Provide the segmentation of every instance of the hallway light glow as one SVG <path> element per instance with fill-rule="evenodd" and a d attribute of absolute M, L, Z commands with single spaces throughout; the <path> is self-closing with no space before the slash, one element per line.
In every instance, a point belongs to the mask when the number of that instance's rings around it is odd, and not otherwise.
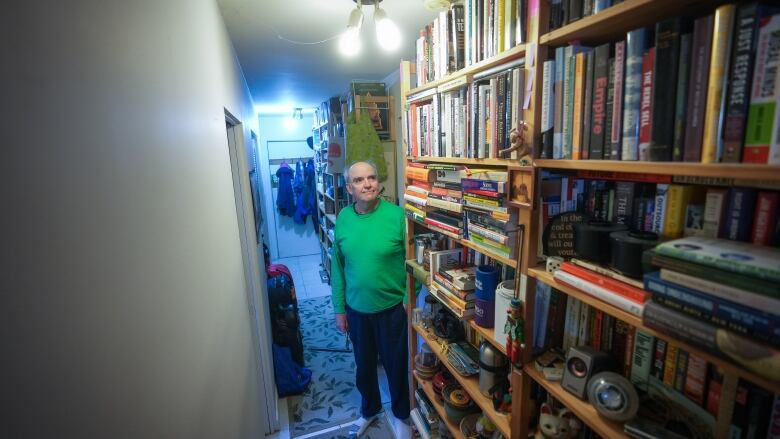
<path fill-rule="evenodd" d="M 375 4 L 374 20 L 375 24 L 377 41 L 381 48 L 386 51 L 396 51 L 400 46 L 401 38 L 400 31 L 393 21 L 389 18 L 384 10 Z"/>
<path fill-rule="evenodd" d="M 363 15 L 360 2 L 358 1 L 356 9 L 353 9 L 350 15 L 347 28 L 339 39 L 339 49 L 342 55 L 349 57 L 355 56 L 360 52 L 361 44 L 359 32 L 363 21 Z"/>

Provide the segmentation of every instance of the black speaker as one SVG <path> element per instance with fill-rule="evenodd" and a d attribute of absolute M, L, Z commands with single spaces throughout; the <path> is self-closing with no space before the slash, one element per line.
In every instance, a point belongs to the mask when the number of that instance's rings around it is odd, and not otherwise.
<path fill-rule="evenodd" d="M 605 353 L 586 346 L 577 346 L 569 349 L 566 359 L 561 386 L 568 391 L 581 399 L 586 399 L 586 392 L 588 380 L 597 373 L 604 371 L 610 370 L 614 368 L 612 357 Z"/>
<path fill-rule="evenodd" d="M 625 422 L 635 417 L 639 408 L 639 397 L 637 392 L 633 385 L 624 377 L 618 373 L 606 371 L 593 375 L 587 386 L 588 390 L 588 400 L 596 409 L 599 414 L 609 419 L 620 422 Z"/>

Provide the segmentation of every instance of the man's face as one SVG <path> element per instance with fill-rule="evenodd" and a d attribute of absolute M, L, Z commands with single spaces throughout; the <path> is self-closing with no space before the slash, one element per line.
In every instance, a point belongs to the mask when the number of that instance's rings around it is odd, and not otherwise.
<path fill-rule="evenodd" d="M 350 168 L 349 175 L 349 181 L 347 185 L 348 192 L 354 197 L 357 202 L 369 203 L 374 201 L 377 197 L 379 193 L 379 186 L 377 176 L 372 166 L 365 163 L 357 163 Z"/>

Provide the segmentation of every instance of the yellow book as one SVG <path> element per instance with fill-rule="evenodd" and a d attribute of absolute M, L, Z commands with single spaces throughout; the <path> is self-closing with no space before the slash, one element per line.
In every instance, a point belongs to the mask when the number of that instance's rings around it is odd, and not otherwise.
<path fill-rule="evenodd" d="M 572 136 L 572 159 L 575 160 L 581 159 L 583 116 L 583 112 L 585 80 L 585 75 L 586 53 L 582 52 L 575 55 L 575 80 L 573 92 L 574 92 L 574 106 L 572 116 L 573 123 Z"/>
<path fill-rule="evenodd" d="M 726 4 L 716 9 L 715 15 L 710 67 L 703 134 L 701 159 L 702 163 L 714 163 L 718 161 L 718 152 L 722 145 L 721 131 L 724 119 L 726 91 L 724 85 L 727 73 L 732 33 L 736 8 L 735 4 Z"/>
<path fill-rule="evenodd" d="M 677 359 L 679 347 L 671 344 L 667 344 L 667 347 L 665 361 L 663 375 L 663 380 L 664 384 L 673 389 L 676 375 Z"/>
<path fill-rule="evenodd" d="M 686 209 L 694 191 L 694 186 L 670 185 L 667 192 L 667 200 L 664 214 L 665 216 L 662 235 L 668 238 L 673 239 L 682 237 L 684 229 L 684 224 Z"/>
<path fill-rule="evenodd" d="M 411 179 L 423 181 L 432 181 L 435 174 L 431 173 L 429 169 L 410 166 L 406 166 L 406 178 Z"/>
<path fill-rule="evenodd" d="M 495 30 L 497 35 L 497 53 L 502 52 L 507 49 L 505 46 L 505 34 L 506 22 L 507 18 L 505 12 L 505 0 L 496 0 L 497 18 L 497 29 Z"/>

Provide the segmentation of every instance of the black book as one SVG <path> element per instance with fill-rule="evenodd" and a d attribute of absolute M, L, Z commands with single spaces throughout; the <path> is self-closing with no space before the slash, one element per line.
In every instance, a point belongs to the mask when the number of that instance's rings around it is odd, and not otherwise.
<path fill-rule="evenodd" d="M 456 214 L 449 214 L 439 210 L 427 212 L 427 216 L 437 221 L 459 228 L 463 228 L 463 221 L 462 217 L 458 217 L 454 216 Z"/>
<path fill-rule="evenodd" d="M 674 125 L 678 68 L 680 48 L 680 36 L 683 31 L 687 31 L 687 20 L 683 17 L 673 17 L 662 21 L 656 24 L 655 41 L 655 56 L 654 75 L 658 80 L 653 88 L 652 109 L 652 124 L 649 157 L 651 161 L 672 161 L 672 147 L 674 139 Z"/>
<path fill-rule="evenodd" d="M 583 110 L 582 133 L 582 140 L 581 155 L 582 159 L 587 159 L 591 158 L 590 150 L 592 110 L 594 62 L 594 51 L 590 51 L 586 53 L 585 82 L 585 86 Z"/>
<path fill-rule="evenodd" d="M 583 10 L 582 17 L 584 17 L 589 16 L 593 14 L 594 0 L 583 0 Z"/>
<path fill-rule="evenodd" d="M 675 115 L 672 158 L 675 162 L 683 160 L 687 112 L 688 94 L 689 81 L 691 66 L 692 42 L 692 33 L 687 33 L 680 36 L 680 51 L 676 90 Z"/>
<path fill-rule="evenodd" d="M 608 133 L 607 126 L 607 111 L 606 104 L 608 91 L 609 77 L 609 68 L 610 44 L 608 43 L 596 47 L 595 52 L 592 109 L 592 114 L 590 134 L 590 138 L 591 159 L 602 159 L 604 156 L 604 148 Z"/>
<path fill-rule="evenodd" d="M 630 226 L 633 213 L 634 198 L 636 183 L 621 181 L 616 183 L 615 202 L 615 223 Z"/>
<path fill-rule="evenodd" d="M 614 82 L 615 60 L 614 58 L 609 58 L 606 111 L 606 116 L 604 138 L 604 145 L 602 158 L 606 160 L 610 159 L 611 151 L 611 138 L 613 119 L 615 92 Z"/>
<path fill-rule="evenodd" d="M 465 27 L 464 6 L 461 4 L 456 4 L 452 6 L 452 20 L 451 27 L 452 37 L 451 37 L 454 42 L 454 65 L 455 71 L 465 68 Z"/>
<path fill-rule="evenodd" d="M 562 4 L 563 0 L 552 0 L 550 8 L 550 30 L 554 30 L 562 26 L 563 9 Z"/>
<path fill-rule="evenodd" d="M 567 23 L 571 23 L 578 20 L 582 17 L 583 4 L 583 0 L 568 0 L 568 6 L 569 4 L 568 13 L 568 19 Z"/>
<path fill-rule="evenodd" d="M 504 132 L 504 136 L 501 140 L 504 149 L 510 147 L 509 136 L 512 126 L 512 121 L 517 115 L 513 114 L 513 108 L 516 108 L 512 101 L 513 90 L 512 85 L 512 80 L 515 69 L 509 71 L 504 75 L 505 87 L 505 95 L 504 99 L 505 103 L 505 109 L 503 122 L 505 127 Z M 521 108 L 521 106 L 517 106 L 517 108 Z"/>

